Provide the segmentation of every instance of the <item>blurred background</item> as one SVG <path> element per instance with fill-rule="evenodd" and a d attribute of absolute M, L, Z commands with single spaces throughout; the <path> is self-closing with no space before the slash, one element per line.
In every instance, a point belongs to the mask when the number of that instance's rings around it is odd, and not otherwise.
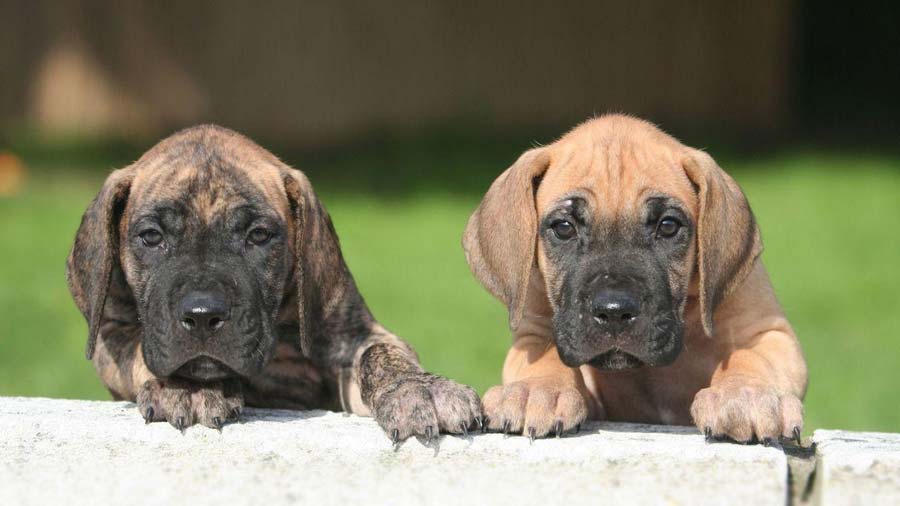
<path fill-rule="evenodd" d="M 505 311 L 470 275 L 459 243 L 465 221 L 492 180 L 526 148 L 553 140 L 575 124 L 599 112 L 625 112 L 648 118 L 690 145 L 707 149 L 743 186 L 760 222 L 766 248 L 764 257 L 777 292 L 803 343 L 810 369 L 806 427 L 900 431 L 900 267 L 900 121 L 900 10 L 893 1 L 690 1 L 492 2 L 404 0 L 370 4 L 348 1 L 226 1 L 0 0 L 0 394 L 100 399 L 109 397 L 82 354 L 87 327 L 67 292 L 63 265 L 82 213 L 111 169 L 124 166 L 173 130 L 200 122 L 216 122 L 247 134 L 308 175 L 334 218 L 348 263 L 379 321 L 414 344 L 427 368 L 484 390 L 497 382 L 510 339 Z"/>

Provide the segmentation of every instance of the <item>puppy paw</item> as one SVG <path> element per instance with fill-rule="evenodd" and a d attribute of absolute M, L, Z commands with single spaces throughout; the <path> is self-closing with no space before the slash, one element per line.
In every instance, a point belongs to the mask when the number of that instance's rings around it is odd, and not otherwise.
<path fill-rule="evenodd" d="M 167 421 L 182 432 L 188 427 L 198 424 L 217 429 L 221 429 L 227 421 L 236 420 L 243 408 L 244 402 L 239 381 L 230 381 L 205 384 L 199 384 L 171 379 L 162 380 L 154 379 L 146 381 L 138 393 L 136 401 L 139 411 L 147 423 L 158 421 Z"/>
<path fill-rule="evenodd" d="M 732 379 L 702 390 L 696 394 L 691 409 L 691 413 L 695 424 L 706 436 L 708 440 L 728 438 L 741 443 L 759 442 L 767 445 L 776 441 L 779 437 L 792 438 L 799 441 L 803 425 L 803 411 L 802 402 L 796 396 L 789 394 L 781 394 L 769 385 L 755 380 Z"/>
<path fill-rule="evenodd" d="M 420 373 L 400 378 L 382 388 L 373 398 L 373 416 L 395 444 L 405 440 L 411 436 L 422 437 L 427 444 L 436 439 L 439 432 L 455 434 L 465 434 L 481 421 L 481 409 L 478 396 L 472 388 L 442 377 L 426 373 Z"/>
<path fill-rule="evenodd" d="M 485 392 L 483 404 L 488 430 L 527 435 L 532 439 L 552 435 L 559 436 L 564 433 L 578 428 L 588 415 L 588 405 L 582 393 L 575 387 L 554 382 L 534 380 L 527 380 L 494 387 Z"/>

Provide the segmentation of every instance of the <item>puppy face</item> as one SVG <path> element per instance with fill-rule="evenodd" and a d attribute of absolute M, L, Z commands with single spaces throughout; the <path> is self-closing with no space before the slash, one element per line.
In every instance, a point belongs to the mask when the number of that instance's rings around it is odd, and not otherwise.
<path fill-rule="evenodd" d="M 207 125 L 186 129 L 162 141 L 129 167 L 113 172 L 85 213 L 66 266 L 70 291 L 89 324 L 87 356 L 91 358 L 99 334 L 114 336 L 120 327 L 140 331 L 144 362 L 157 377 L 179 376 L 198 381 L 213 381 L 232 375 L 252 377 L 273 357 L 278 334 L 297 343 L 306 357 L 326 363 L 336 352 L 330 344 L 335 327 L 367 326 L 369 316 L 342 259 L 338 240 L 328 214 L 315 195 L 306 177 L 245 137 L 224 128 Z"/>
<path fill-rule="evenodd" d="M 144 167 L 132 184 L 131 195 L 120 225 L 121 262 L 126 279 L 133 292 L 143 329 L 143 351 L 148 368 L 160 377 L 174 375 L 202 381 L 217 380 L 232 374 L 253 376 L 272 356 L 276 339 L 273 329 L 291 269 L 290 225 L 285 194 L 279 191 L 278 169 L 261 161 L 228 156 L 228 148 L 200 142 L 169 154 L 162 162 Z"/>
<path fill-rule="evenodd" d="M 696 196 L 674 153 L 657 143 L 641 142 L 631 136 L 609 137 L 609 142 L 598 149 L 594 144 L 596 132 L 578 133 L 560 141 L 558 158 L 552 160 L 537 193 L 538 234 L 537 258 L 553 311 L 552 327 L 562 362 L 572 367 L 587 363 L 602 369 L 619 369 L 670 364 L 682 350 L 683 313 L 695 256 Z"/>
<path fill-rule="evenodd" d="M 758 232 L 746 201 L 738 186 L 705 153 L 686 147 L 648 123 L 625 116 L 606 116 L 583 123 L 553 144 L 527 152 L 494 183 L 469 222 L 463 241 L 470 267 L 482 283 L 509 306 L 511 327 L 516 330 L 528 306 L 535 312 L 544 298 L 551 315 L 531 314 L 529 318 L 551 318 L 553 335 L 562 361 L 572 367 L 588 364 L 610 370 L 671 364 L 680 354 L 685 330 L 685 311 L 689 295 L 697 296 L 703 331 L 712 336 L 715 307 L 745 275 L 761 250 Z M 543 278 L 537 288 L 531 278 L 536 274 Z"/>

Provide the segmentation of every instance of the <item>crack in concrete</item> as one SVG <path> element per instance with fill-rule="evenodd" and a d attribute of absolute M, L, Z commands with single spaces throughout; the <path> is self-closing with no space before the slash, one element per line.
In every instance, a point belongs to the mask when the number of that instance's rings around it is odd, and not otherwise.
<path fill-rule="evenodd" d="M 792 506 L 808 505 L 813 498 L 812 493 L 815 480 L 818 457 L 816 453 L 816 444 L 807 440 L 807 446 L 798 445 L 794 443 L 785 443 L 782 448 L 787 460 L 788 472 L 788 492 L 787 505 Z"/>

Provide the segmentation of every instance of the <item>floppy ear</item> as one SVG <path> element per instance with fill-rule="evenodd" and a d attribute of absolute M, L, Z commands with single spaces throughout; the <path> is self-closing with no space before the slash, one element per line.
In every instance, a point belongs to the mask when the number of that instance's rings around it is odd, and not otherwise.
<path fill-rule="evenodd" d="M 479 206 L 469 219 L 463 237 L 463 246 L 470 269 L 487 290 L 507 305 L 509 312 L 509 325 L 514 330 L 518 327 L 524 309 L 529 278 L 535 257 L 537 229 L 537 213 L 535 205 L 535 192 L 539 181 L 549 166 L 549 154 L 545 148 L 536 148 L 526 152 L 509 168 L 494 181 Z"/>
<path fill-rule="evenodd" d="M 91 203 L 84 214 L 71 251 L 67 260 L 67 278 L 69 289 L 76 303 L 90 326 L 86 348 L 86 358 L 92 359 L 95 345 L 114 272 L 121 269 L 119 262 L 119 222 L 128 197 L 133 176 L 133 171 L 130 167 L 115 171 L 109 176 L 98 194 Z M 124 276 L 116 275 L 116 282 L 124 284 Z"/>
<path fill-rule="evenodd" d="M 284 183 L 294 222 L 294 274 L 298 307 L 298 319 L 301 349 L 304 355 L 320 363 L 330 363 L 334 361 L 333 350 L 343 338 L 360 339 L 368 336 L 366 329 L 371 325 L 371 317 L 342 256 L 338 238 L 329 215 L 313 191 L 310 183 L 302 172 L 288 168 L 283 168 Z"/>
<path fill-rule="evenodd" d="M 698 191 L 699 211 L 697 235 L 700 308 L 704 330 L 708 336 L 713 336 L 713 314 L 718 305 L 744 280 L 763 249 L 759 231 L 745 195 L 735 181 L 717 165 L 710 155 L 698 150 L 691 150 L 691 155 L 684 161 L 684 170 Z"/>

